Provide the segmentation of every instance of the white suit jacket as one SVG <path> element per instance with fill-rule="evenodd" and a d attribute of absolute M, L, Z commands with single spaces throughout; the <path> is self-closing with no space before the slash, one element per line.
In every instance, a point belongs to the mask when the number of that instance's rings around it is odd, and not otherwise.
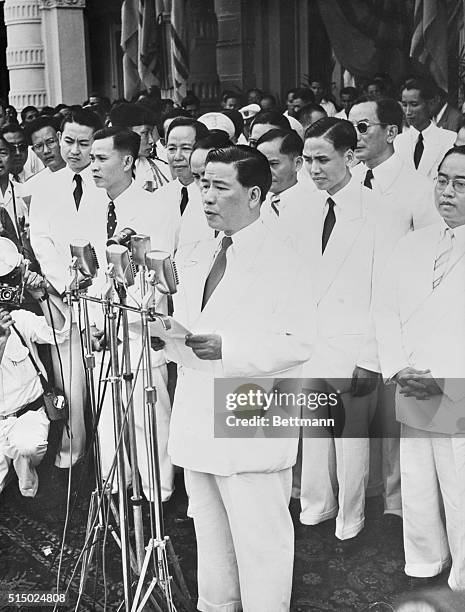
<path fill-rule="evenodd" d="M 289 467 L 295 462 L 297 438 L 249 439 L 214 438 L 214 377 L 299 377 L 302 363 L 309 359 L 314 339 L 315 309 L 310 273 L 300 265 L 293 252 L 276 240 L 262 221 L 258 220 L 233 236 L 233 243 L 229 250 L 225 274 L 202 312 L 201 305 L 205 282 L 222 238 L 200 242 L 181 268 L 179 292 L 174 296 L 174 316 L 193 333 L 216 333 L 222 337 L 222 360 L 197 360 L 195 367 L 186 367 L 179 363 L 177 385 L 170 430 L 169 450 L 173 463 L 192 470 L 223 475 L 245 472 L 271 472 Z"/>
<path fill-rule="evenodd" d="M 447 151 L 453 146 L 457 135 L 452 131 L 439 128 L 431 122 L 429 127 L 423 131 L 424 141 L 424 150 L 417 171 L 421 174 L 431 179 L 436 177 L 439 164 Z M 409 127 L 396 137 L 394 144 L 395 150 L 407 165 L 411 169 L 415 170 L 413 156 L 419 133 L 415 128 Z"/>
<path fill-rule="evenodd" d="M 317 213 L 315 217 L 313 240 L 319 244 L 319 253 L 314 265 L 317 275 L 316 289 L 317 299 L 317 344 L 312 358 L 304 367 L 304 375 L 311 377 L 341 379 L 338 386 L 342 392 L 348 390 L 354 368 L 363 357 L 363 367 L 378 370 L 375 338 L 370 336 L 370 314 L 374 273 L 376 232 L 375 225 L 368 217 L 367 209 L 377 204 L 370 190 L 352 178 L 349 184 L 332 197 L 335 202 L 336 223 L 323 255 L 321 253 L 321 237 L 328 195 L 325 190 L 313 194 L 314 200 L 313 208 Z"/>
<path fill-rule="evenodd" d="M 173 240 L 175 247 L 175 251 L 180 248 L 189 245 L 192 249 L 199 240 L 209 239 L 214 236 L 214 231 L 209 227 L 205 217 L 199 189 L 194 182 L 187 186 L 189 200 L 182 217 L 180 213 L 181 191 L 183 185 L 177 180 L 173 180 L 156 191 L 153 195 L 154 206 L 164 206 L 164 210 L 170 215 L 169 225 L 174 228 Z"/>
<path fill-rule="evenodd" d="M 70 243 L 77 239 L 86 239 L 94 245 L 101 241 L 101 228 L 106 226 L 106 219 L 108 199 L 105 190 L 96 187 L 89 166 L 81 172 L 83 193 L 78 211 L 72 194 L 75 186 L 73 179 L 74 173 L 67 167 L 45 177 L 35 188 L 31 199 L 30 210 L 30 228 L 31 244 L 45 276 L 58 292 L 63 293 L 69 281 L 69 267 L 71 260 Z"/>
<path fill-rule="evenodd" d="M 398 154 L 393 154 L 390 158 L 372 170 L 374 177 L 372 181 L 372 189 L 375 205 L 367 210 L 368 215 L 375 223 L 382 237 L 377 244 L 377 256 L 376 269 L 377 275 L 381 274 L 399 239 L 409 232 L 438 222 L 440 217 L 434 204 L 434 188 L 430 180 L 409 167 Z M 352 170 L 353 177 L 363 185 L 368 167 L 361 163 Z"/>
<path fill-rule="evenodd" d="M 310 266 L 321 246 L 320 242 L 315 243 L 312 226 L 315 222 L 315 213 L 312 209 L 315 199 L 312 195 L 316 188 L 309 190 L 307 182 L 298 181 L 295 185 L 279 194 L 280 199 L 279 206 L 279 217 L 271 207 L 272 194 L 269 193 L 261 209 L 261 217 L 266 225 L 283 241 L 296 252 L 299 257 L 303 259 L 302 265 Z"/>
<path fill-rule="evenodd" d="M 450 259 L 447 273 L 437 288 L 432 291 L 433 273 L 440 237 L 446 226 L 441 222 L 409 234 L 400 241 L 387 267 L 375 304 L 374 313 L 383 375 L 387 380 L 408 365 L 418 369 L 430 369 L 434 378 L 445 378 L 444 394 L 421 401 L 396 393 L 396 410 L 398 420 L 412 427 L 443 433 L 465 432 L 465 240 L 458 240 Z"/>

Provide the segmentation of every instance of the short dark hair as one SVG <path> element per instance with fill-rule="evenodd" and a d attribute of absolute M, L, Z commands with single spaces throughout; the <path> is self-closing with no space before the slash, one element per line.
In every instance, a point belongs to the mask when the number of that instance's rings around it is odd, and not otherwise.
<path fill-rule="evenodd" d="M 238 110 L 228 109 L 222 109 L 220 112 L 229 118 L 233 122 L 235 129 L 235 137 L 238 138 L 241 134 L 243 130 L 244 126 L 244 119 L 242 115 Z"/>
<path fill-rule="evenodd" d="M 33 121 L 27 124 L 24 128 L 25 133 L 29 144 L 31 144 L 31 138 L 34 133 L 46 127 L 52 127 L 57 133 L 59 125 L 58 121 L 55 117 L 48 115 L 43 115 L 45 116 L 40 116 Z"/>
<path fill-rule="evenodd" d="M 457 154 L 465 156 L 465 145 L 458 145 L 460 146 L 455 146 L 449 149 L 445 154 L 440 162 L 438 166 L 438 172 L 440 172 L 441 167 L 444 162 L 446 158 L 453 154 Z"/>
<path fill-rule="evenodd" d="M 349 86 L 345 87 L 343 87 L 340 91 L 340 96 L 345 95 L 350 95 L 354 97 L 354 100 L 358 95 L 358 91 L 355 87 Z"/>
<path fill-rule="evenodd" d="M 282 114 L 278 111 L 273 110 L 271 111 L 262 111 L 257 114 L 252 121 L 251 128 L 255 125 L 259 125 L 260 124 L 265 125 L 269 124 L 288 131 L 291 129 L 290 123 L 288 119 Z"/>
<path fill-rule="evenodd" d="M 93 132 L 97 132 L 97 131 L 102 129 L 103 125 L 98 115 L 89 108 L 85 109 L 78 107 L 72 106 L 70 115 L 65 117 L 62 122 L 60 127 L 60 131 L 63 132 L 66 124 L 69 123 L 76 123 L 80 125 L 92 128 Z"/>
<path fill-rule="evenodd" d="M 257 147 L 264 143 L 273 141 L 278 139 L 282 139 L 280 144 L 279 153 L 295 157 L 302 155 L 303 148 L 303 144 L 302 140 L 295 130 L 288 131 L 280 129 L 272 129 L 261 136 L 257 142 Z"/>
<path fill-rule="evenodd" d="M 406 90 L 419 90 L 420 95 L 423 99 L 427 101 L 432 100 L 435 96 L 437 92 L 437 87 L 433 81 L 429 79 L 422 77 L 417 77 L 406 80 L 402 86 L 401 91 Z"/>
<path fill-rule="evenodd" d="M 194 105 L 200 107 L 200 101 L 198 97 L 193 94 L 188 94 L 183 98 L 181 102 L 181 106 L 184 108 L 189 105 Z"/>
<path fill-rule="evenodd" d="M 30 105 L 25 107 L 21 110 L 21 117 L 24 122 L 24 118 L 25 119 L 27 113 L 31 111 L 36 111 L 38 115 L 39 114 L 39 110 L 34 106 Z"/>
<path fill-rule="evenodd" d="M 210 162 L 217 163 L 233 164 L 236 169 L 239 183 L 244 187 L 248 188 L 256 186 L 260 187 L 261 195 L 260 200 L 263 202 L 270 188 L 272 180 L 271 172 L 267 158 L 261 153 L 254 148 L 243 145 L 235 145 L 225 148 L 214 149 L 209 152 L 206 159 L 206 165 Z"/>
<path fill-rule="evenodd" d="M 198 121 L 188 117 L 180 117 L 173 119 L 168 128 L 166 133 L 165 140 L 167 141 L 172 130 L 177 127 L 192 127 L 195 132 L 195 139 L 196 141 L 207 136 L 209 131 L 207 127 L 202 123 Z"/>
<path fill-rule="evenodd" d="M 195 143 L 193 147 L 193 151 L 200 149 L 212 149 L 225 148 L 233 145 L 229 138 L 228 134 L 222 130 L 209 131 L 211 132 L 205 137 L 201 138 L 197 141 Z"/>
<path fill-rule="evenodd" d="M 20 133 L 24 135 L 25 135 L 25 131 L 23 127 L 17 123 L 16 122 L 14 123 L 9 123 L 3 126 L 0 131 L 1 134 L 4 135 L 8 133 Z"/>
<path fill-rule="evenodd" d="M 263 95 L 260 102 L 267 99 L 272 101 L 271 102 L 275 107 L 277 102 L 275 96 L 269 93 L 267 93 Z"/>
<path fill-rule="evenodd" d="M 317 112 L 323 113 L 327 117 L 327 112 L 321 105 L 314 103 L 310 103 L 304 105 L 297 113 L 296 117 L 299 122 L 303 125 L 309 122 L 311 118 L 312 113 Z"/>
<path fill-rule="evenodd" d="M 398 101 L 391 98 L 382 98 L 374 102 L 376 105 L 376 112 L 380 123 L 386 125 L 397 125 L 399 133 L 401 132 L 403 123 L 404 116 L 402 108 Z"/>
<path fill-rule="evenodd" d="M 101 140 L 112 137 L 114 149 L 121 153 L 131 155 L 135 161 L 137 159 L 140 146 L 140 136 L 129 128 L 113 127 L 106 127 L 94 133 L 94 141 Z"/>
<path fill-rule="evenodd" d="M 226 102 L 229 98 L 235 98 L 239 100 L 243 99 L 242 98 L 242 94 L 240 92 L 231 90 L 224 90 L 221 95 L 221 100 L 222 102 Z"/>
<path fill-rule="evenodd" d="M 349 149 L 355 150 L 357 143 L 357 134 L 355 128 L 349 121 L 332 117 L 326 117 L 317 121 L 306 129 L 305 135 L 305 139 L 322 137 L 332 143 L 334 149 L 340 152 L 344 152 Z"/>
<path fill-rule="evenodd" d="M 304 102 L 308 103 L 315 102 L 315 98 L 314 94 L 312 90 L 308 88 L 299 88 L 295 90 L 294 95 L 294 99 L 299 98 L 303 100 Z"/>

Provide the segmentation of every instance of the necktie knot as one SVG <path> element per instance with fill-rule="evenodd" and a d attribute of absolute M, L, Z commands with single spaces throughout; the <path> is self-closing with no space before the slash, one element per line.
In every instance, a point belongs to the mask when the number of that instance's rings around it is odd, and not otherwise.
<path fill-rule="evenodd" d="M 222 243 L 221 249 L 225 251 L 232 245 L 232 238 L 229 236 L 225 236 L 222 238 L 221 245 Z"/>
<path fill-rule="evenodd" d="M 107 214 L 107 239 L 112 238 L 116 229 L 117 224 L 117 220 L 116 215 L 114 202 L 110 200 L 108 205 Z"/>
<path fill-rule="evenodd" d="M 373 174 L 372 169 L 368 169 L 365 176 L 364 182 L 364 186 L 365 186 L 370 189 L 372 189 L 372 180 L 374 179 L 374 175 Z"/>
<path fill-rule="evenodd" d="M 417 142 L 422 143 L 424 139 L 422 133 L 423 132 L 419 132 L 418 138 Z"/>
<path fill-rule="evenodd" d="M 280 213 L 279 209 L 280 199 L 280 195 L 278 194 L 273 194 L 271 197 L 271 207 L 278 218 Z"/>
<path fill-rule="evenodd" d="M 74 174 L 73 180 L 75 183 L 75 187 L 73 191 L 73 195 L 77 211 L 79 207 L 82 197 L 83 192 L 82 185 L 82 179 L 81 175 L 76 173 L 77 174 Z"/>

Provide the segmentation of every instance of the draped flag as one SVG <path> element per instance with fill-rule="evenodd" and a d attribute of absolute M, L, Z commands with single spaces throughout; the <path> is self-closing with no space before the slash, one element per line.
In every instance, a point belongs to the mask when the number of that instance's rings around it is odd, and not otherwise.
<path fill-rule="evenodd" d="M 121 41 L 121 45 L 123 53 L 123 65 L 124 95 L 126 99 L 131 99 L 137 90 L 141 88 L 141 82 L 138 70 L 138 59 L 139 47 L 138 42 L 139 4 L 138 0 L 124 0 L 122 7 L 122 12 L 121 16 L 122 20 Z"/>
<path fill-rule="evenodd" d="M 186 15 L 186 8 L 184 0 L 172 0 L 171 9 L 171 62 L 174 93 L 174 100 L 179 103 L 186 94 L 187 86 L 187 81 L 189 74 L 189 62 L 187 46 Z"/>
<path fill-rule="evenodd" d="M 415 0 L 413 32 L 410 50 L 410 55 L 427 68 L 436 82 L 444 91 L 448 91 L 448 59 L 450 52 L 455 53 L 460 29 L 463 19 L 463 0 Z"/>
<path fill-rule="evenodd" d="M 403 76 L 408 55 L 408 47 L 406 42 L 408 38 L 408 22 L 407 13 L 409 3 L 403 0 L 318 0 L 318 5 L 334 52 L 342 66 L 356 76 L 371 77 L 374 73 L 383 71 L 388 73 L 395 81 Z"/>
<path fill-rule="evenodd" d="M 122 21 L 121 44 L 123 54 L 124 95 L 129 100 L 139 89 L 148 89 L 153 85 L 157 85 L 161 82 L 162 61 L 161 15 L 163 11 L 163 0 L 124 0 L 122 7 Z"/>
<path fill-rule="evenodd" d="M 447 37 L 447 9 L 446 2 L 442 0 L 416 0 L 415 4 L 413 32 L 410 52 L 410 56 L 427 67 L 439 87 L 446 91 L 448 90 L 448 81 L 447 54 L 448 50 Z"/>

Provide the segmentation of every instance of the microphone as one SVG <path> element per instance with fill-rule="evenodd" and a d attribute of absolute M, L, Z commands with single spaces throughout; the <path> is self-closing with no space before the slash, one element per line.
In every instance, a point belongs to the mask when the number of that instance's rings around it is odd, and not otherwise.
<path fill-rule="evenodd" d="M 129 251 L 126 247 L 118 244 L 113 244 L 107 247 L 106 252 L 107 263 L 113 265 L 115 273 L 115 279 L 117 283 L 124 285 L 127 287 L 135 285 L 135 273 Z"/>
<path fill-rule="evenodd" d="M 148 269 L 154 272 L 155 280 L 155 286 L 162 294 L 173 294 L 177 292 L 177 286 L 179 283 L 177 271 L 175 265 L 170 256 L 167 252 L 155 250 L 151 250 L 145 256 L 145 263 Z"/>
<path fill-rule="evenodd" d="M 147 252 L 151 250 L 151 240 L 149 236 L 140 234 L 136 234 L 131 237 L 131 245 L 132 258 L 135 265 L 141 266 L 145 266 L 145 256 Z"/>
<path fill-rule="evenodd" d="M 83 239 L 79 239 L 70 244 L 71 257 L 76 258 L 79 271 L 83 276 L 90 278 L 96 278 L 99 266 L 96 254 L 94 249 L 89 242 Z"/>

